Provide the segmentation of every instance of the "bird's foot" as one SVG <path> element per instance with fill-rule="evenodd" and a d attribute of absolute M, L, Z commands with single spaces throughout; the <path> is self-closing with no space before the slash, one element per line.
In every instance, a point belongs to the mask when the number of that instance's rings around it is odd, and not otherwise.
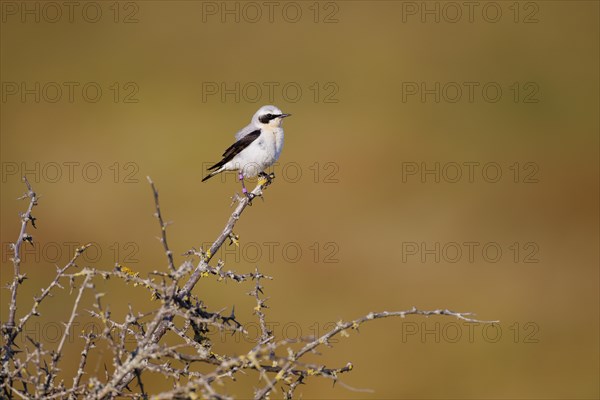
<path fill-rule="evenodd" d="M 271 184 L 273 180 L 275 177 L 274 173 L 270 173 L 268 174 L 264 172 L 261 172 L 260 171 L 259 176 L 258 184 L 261 185 L 265 187 Z"/>

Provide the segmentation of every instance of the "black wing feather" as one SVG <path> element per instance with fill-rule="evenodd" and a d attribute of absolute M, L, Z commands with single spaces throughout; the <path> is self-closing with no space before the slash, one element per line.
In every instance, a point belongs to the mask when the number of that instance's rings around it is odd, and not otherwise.
<path fill-rule="evenodd" d="M 239 140 L 234 143 L 228 148 L 227 148 L 223 154 L 223 159 L 219 162 L 208 168 L 208 170 L 213 170 L 217 169 L 221 167 L 225 164 L 230 161 L 238 154 L 246 148 L 260 136 L 261 132 L 260 130 L 255 130 L 246 135 Z"/>

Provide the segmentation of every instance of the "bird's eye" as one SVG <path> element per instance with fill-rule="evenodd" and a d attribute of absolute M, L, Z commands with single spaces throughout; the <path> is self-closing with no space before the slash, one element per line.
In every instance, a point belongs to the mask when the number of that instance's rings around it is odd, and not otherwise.
<path fill-rule="evenodd" d="M 274 118 L 274 116 L 273 115 L 269 113 L 270 114 L 266 114 L 259 117 L 259 121 L 262 123 L 267 124 L 270 120 Z"/>

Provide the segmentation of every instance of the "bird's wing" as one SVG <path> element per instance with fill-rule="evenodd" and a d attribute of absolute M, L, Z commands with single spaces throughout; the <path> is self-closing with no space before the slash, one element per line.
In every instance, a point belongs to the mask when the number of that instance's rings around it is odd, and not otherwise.
<path fill-rule="evenodd" d="M 253 124 L 249 124 L 240 130 L 235 134 L 235 139 L 238 141 L 243 137 L 255 131 L 257 129 L 256 128 Z"/>
<path fill-rule="evenodd" d="M 247 134 L 227 148 L 223 154 L 223 159 L 219 162 L 207 169 L 212 170 L 217 169 L 221 167 L 225 164 L 230 161 L 238 154 L 246 148 L 259 137 L 261 133 L 260 128 Z"/>

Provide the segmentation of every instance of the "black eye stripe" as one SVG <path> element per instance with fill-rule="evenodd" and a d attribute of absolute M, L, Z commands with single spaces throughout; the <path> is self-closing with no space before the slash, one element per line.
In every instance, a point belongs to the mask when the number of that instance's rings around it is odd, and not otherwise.
<path fill-rule="evenodd" d="M 266 114 L 259 117 L 259 121 L 264 124 L 266 124 L 271 120 L 276 118 L 280 116 L 279 115 L 269 114 L 271 113 L 267 114 Z"/>

